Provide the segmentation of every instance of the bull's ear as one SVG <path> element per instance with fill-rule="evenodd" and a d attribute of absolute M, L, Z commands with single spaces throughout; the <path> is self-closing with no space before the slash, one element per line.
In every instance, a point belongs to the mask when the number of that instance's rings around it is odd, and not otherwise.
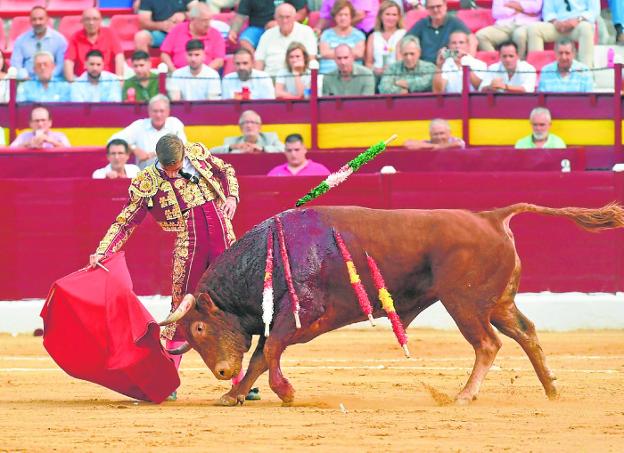
<path fill-rule="evenodd" d="M 208 293 L 200 293 L 197 300 L 197 306 L 199 310 L 211 314 L 216 314 L 220 309 L 215 305 Z"/>

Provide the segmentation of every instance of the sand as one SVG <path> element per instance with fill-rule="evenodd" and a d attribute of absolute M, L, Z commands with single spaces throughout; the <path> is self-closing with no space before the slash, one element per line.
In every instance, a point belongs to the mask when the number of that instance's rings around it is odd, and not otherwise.
<path fill-rule="evenodd" d="M 215 407 L 215 401 L 230 388 L 227 382 L 217 381 L 194 351 L 187 354 L 182 363 L 178 401 L 156 405 L 135 401 L 93 384 L 71 378 L 59 369 L 47 355 L 38 337 L 0 335 L 0 451 L 220 451 L 303 451 L 344 452 L 427 451 L 456 452 L 620 451 L 624 450 L 624 338 L 622 330 L 582 331 L 563 333 L 541 332 L 540 338 L 552 369 L 558 377 L 561 396 L 556 402 L 547 400 L 526 356 L 514 342 L 505 337 L 503 347 L 483 385 L 478 399 L 468 406 L 457 406 L 451 401 L 468 377 L 474 356 L 471 348 L 457 331 L 409 329 L 411 360 L 404 359 L 390 329 L 342 330 L 326 334 L 308 344 L 289 347 L 282 361 L 283 369 L 296 391 L 296 404 L 285 408 L 269 388 L 266 375 L 257 382 L 263 399 L 237 407 Z"/>

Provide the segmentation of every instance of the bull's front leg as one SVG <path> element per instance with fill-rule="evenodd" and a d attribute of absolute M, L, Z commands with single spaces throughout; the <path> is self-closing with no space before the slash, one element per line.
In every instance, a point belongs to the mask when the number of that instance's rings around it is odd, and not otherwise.
<path fill-rule="evenodd" d="M 233 385 L 229 392 L 223 395 L 219 400 L 219 404 L 225 406 L 233 406 L 239 404 L 243 404 L 246 396 L 258 377 L 268 369 L 263 350 L 265 345 L 265 337 L 261 336 L 250 360 L 249 366 L 242 380 L 237 385 Z"/>
<path fill-rule="evenodd" d="M 264 356 L 268 366 L 269 372 L 269 384 L 271 388 L 277 395 L 281 399 L 284 404 L 289 404 L 293 402 L 295 393 L 294 389 L 287 379 L 282 375 L 280 360 L 283 352 L 287 346 L 283 339 L 278 339 L 278 336 L 272 334 L 269 337 L 264 348 Z"/>

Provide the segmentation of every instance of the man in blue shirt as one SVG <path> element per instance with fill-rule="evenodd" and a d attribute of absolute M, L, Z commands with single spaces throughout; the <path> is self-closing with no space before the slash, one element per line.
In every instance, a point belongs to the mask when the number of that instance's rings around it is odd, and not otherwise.
<path fill-rule="evenodd" d="M 538 91 L 543 92 L 591 92 L 593 88 L 593 78 L 589 68 L 585 65 L 575 60 L 576 50 L 575 43 L 569 39 L 563 39 L 557 42 L 555 49 L 558 60 L 547 65 L 542 68 Z"/>
<path fill-rule="evenodd" d="M 72 83 L 71 88 L 71 102 L 121 102 L 121 83 L 119 79 L 116 75 L 104 70 L 104 56 L 100 50 L 95 49 L 88 52 L 86 56 L 85 68 L 85 72 Z"/>
<path fill-rule="evenodd" d="M 61 78 L 53 76 L 55 67 L 53 55 L 46 51 L 36 52 L 33 58 L 34 62 L 35 77 L 31 80 L 22 81 L 18 86 L 16 100 L 18 103 L 23 102 L 70 102 L 70 87 L 68 83 Z"/>
<path fill-rule="evenodd" d="M 40 6 L 36 6 L 31 10 L 30 17 L 32 29 L 25 32 L 18 37 L 15 42 L 10 62 L 12 66 L 18 69 L 18 78 L 22 79 L 35 77 L 35 72 L 33 66 L 33 58 L 35 54 L 40 51 L 47 51 L 52 55 L 55 66 L 54 76 L 62 76 L 64 56 L 68 44 L 64 36 L 50 27 L 48 27 L 49 20 L 46 9 Z"/>
<path fill-rule="evenodd" d="M 579 42 L 579 60 L 589 67 L 593 67 L 594 37 L 596 20 L 600 15 L 600 0 L 544 0 L 542 12 L 542 22 L 537 22 L 530 25 L 528 31 L 528 51 L 544 51 L 544 42 L 555 42 L 565 37 Z"/>

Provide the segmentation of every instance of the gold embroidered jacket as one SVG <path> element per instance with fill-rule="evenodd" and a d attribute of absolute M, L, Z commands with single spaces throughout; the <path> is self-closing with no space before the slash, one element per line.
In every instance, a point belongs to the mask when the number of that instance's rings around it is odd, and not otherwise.
<path fill-rule="evenodd" d="M 201 143 L 190 143 L 185 146 L 185 156 L 198 172 L 199 182 L 195 183 L 180 177 L 172 182 L 164 178 L 160 170 L 153 164 L 141 171 L 131 182 L 129 189 L 129 200 L 107 232 L 97 248 L 97 253 L 108 255 L 119 250 L 149 211 L 164 231 L 180 232 L 186 230 L 186 211 L 215 199 L 219 205 L 230 195 L 239 200 L 238 185 L 233 166 L 214 156 Z"/>

